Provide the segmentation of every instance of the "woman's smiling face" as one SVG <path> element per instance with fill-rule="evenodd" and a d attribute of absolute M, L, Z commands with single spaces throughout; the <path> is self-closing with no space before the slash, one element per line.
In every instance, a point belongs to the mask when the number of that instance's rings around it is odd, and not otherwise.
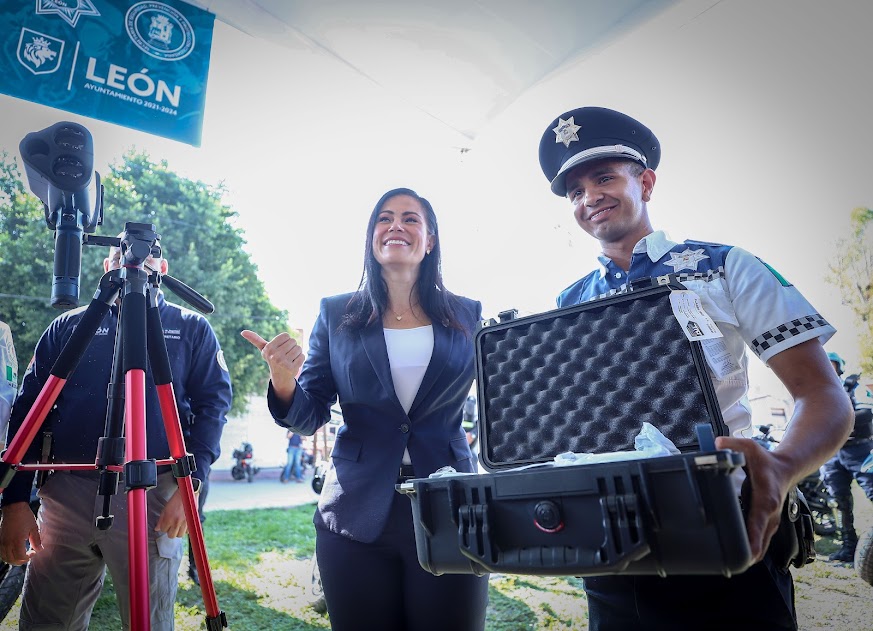
<path fill-rule="evenodd" d="M 400 194 L 387 199 L 378 213 L 374 229 L 372 246 L 375 258 L 383 267 L 392 266 L 419 266 L 432 245 L 433 238 L 429 233 L 424 209 L 416 199 L 407 195 Z"/>

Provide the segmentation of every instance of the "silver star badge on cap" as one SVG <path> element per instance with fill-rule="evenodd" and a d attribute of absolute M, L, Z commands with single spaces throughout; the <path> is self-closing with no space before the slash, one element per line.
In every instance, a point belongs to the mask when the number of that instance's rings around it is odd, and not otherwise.
<path fill-rule="evenodd" d="M 570 117 L 567 121 L 560 118 L 559 117 L 558 124 L 552 131 L 556 134 L 556 143 L 562 142 L 567 148 L 572 141 L 579 141 L 577 133 L 581 126 L 574 124 L 574 117 Z"/>

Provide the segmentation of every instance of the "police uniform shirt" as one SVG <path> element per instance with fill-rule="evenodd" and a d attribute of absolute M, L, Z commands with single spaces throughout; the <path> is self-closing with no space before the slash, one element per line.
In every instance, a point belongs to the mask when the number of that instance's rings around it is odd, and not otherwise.
<path fill-rule="evenodd" d="M 699 296 L 705 312 L 714 320 L 724 337 L 724 343 L 741 369 L 721 379 L 710 373 L 724 420 L 733 436 L 751 425 L 751 411 L 744 402 L 748 388 L 748 346 L 764 364 L 776 354 L 810 339 L 818 338 L 823 345 L 835 332 L 835 328 L 828 323 L 794 286 L 761 260 L 739 247 L 688 240 L 678 243 L 669 240 L 662 230 L 647 236 L 635 246 L 628 273 L 605 256 L 599 255 L 600 267 L 566 289 L 557 298 L 558 307 L 569 306 L 626 291 L 631 281 L 672 274 L 684 285 Z"/>

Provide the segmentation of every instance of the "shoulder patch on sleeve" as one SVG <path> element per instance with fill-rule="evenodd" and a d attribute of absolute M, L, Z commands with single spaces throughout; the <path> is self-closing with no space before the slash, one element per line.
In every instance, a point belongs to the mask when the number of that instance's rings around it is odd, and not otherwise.
<path fill-rule="evenodd" d="M 223 371 L 229 372 L 228 367 L 226 363 L 224 355 L 223 350 L 219 350 L 216 355 L 217 362 Z"/>
<path fill-rule="evenodd" d="M 793 285 L 771 266 L 758 257 L 756 257 L 777 279 L 783 287 L 790 287 Z"/>

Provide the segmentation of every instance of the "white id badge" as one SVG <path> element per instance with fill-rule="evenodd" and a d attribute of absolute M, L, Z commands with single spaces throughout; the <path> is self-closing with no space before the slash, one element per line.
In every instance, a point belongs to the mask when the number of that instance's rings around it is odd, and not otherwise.
<path fill-rule="evenodd" d="M 691 290 L 675 290 L 670 293 L 670 302 L 674 316 L 683 328 L 687 338 L 691 341 L 697 341 L 724 337 L 713 320 L 707 315 L 702 306 L 699 296 Z"/>
<path fill-rule="evenodd" d="M 691 341 L 700 341 L 706 361 L 716 378 L 722 379 L 739 371 L 740 367 L 724 343 L 723 335 L 715 323 L 703 309 L 699 296 L 691 290 L 676 290 L 670 293 L 671 306 L 675 317 L 682 326 L 687 338 Z"/>

